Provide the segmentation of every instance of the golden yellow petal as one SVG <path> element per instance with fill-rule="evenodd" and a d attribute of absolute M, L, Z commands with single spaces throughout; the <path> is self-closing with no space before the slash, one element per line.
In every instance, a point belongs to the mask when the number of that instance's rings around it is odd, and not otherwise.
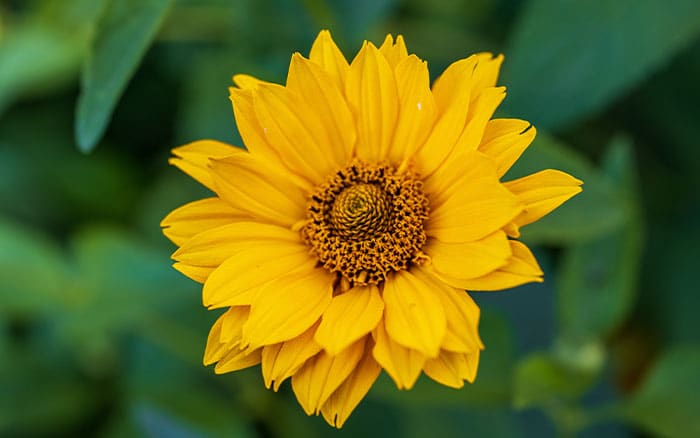
<path fill-rule="evenodd" d="M 523 226 L 538 220 L 558 207 L 572 197 L 582 191 L 581 186 L 583 182 L 563 172 L 557 170 L 548 169 L 503 184 L 511 191 L 518 196 L 525 205 L 525 209 L 513 222 L 518 226 Z"/>
<path fill-rule="evenodd" d="M 237 74 L 232 77 L 233 82 L 241 89 L 252 89 L 250 90 L 256 89 L 259 85 L 264 84 L 269 84 L 269 82 L 264 81 L 247 74 Z"/>
<path fill-rule="evenodd" d="M 496 86 L 500 68 L 504 58 L 503 55 L 499 55 L 495 56 L 490 53 L 483 52 L 475 55 L 477 59 L 477 64 L 474 71 L 473 78 L 473 87 L 476 92 L 487 88 Z"/>
<path fill-rule="evenodd" d="M 195 201 L 184 205 L 176 209 L 167 215 L 161 222 L 161 226 L 165 235 L 178 246 L 182 245 L 196 234 L 230 223 L 237 220 L 242 220 L 247 219 L 248 215 L 232 207 L 218 198 L 213 197 Z"/>
<path fill-rule="evenodd" d="M 467 361 L 463 353 L 455 353 L 447 351 L 442 351 L 438 357 L 426 361 L 423 370 L 428 377 L 441 384 L 450 387 L 458 389 L 464 387 L 464 382 L 462 375 L 466 375 L 468 367 Z"/>
<path fill-rule="evenodd" d="M 426 140 L 436 119 L 436 108 L 430 88 L 430 81 L 427 63 L 412 55 L 403 59 L 396 67 L 394 72 L 398 89 L 398 95 L 400 104 L 398 117 L 392 145 L 387 155 L 390 162 L 396 165 L 411 158 L 415 152 Z"/>
<path fill-rule="evenodd" d="M 419 376 L 423 366 L 426 360 L 425 356 L 418 351 L 404 347 L 391 339 L 387 333 L 383 321 L 377 327 L 373 333 L 375 344 L 372 352 L 374 358 L 389 375 L 392 378 L 399 389 L 411 389 Z"/>
<path fill-rule="evenodd" d="M 380 53 L 384 56 L 391 68 L 395 68 L 399 64 L 408 57 L 407 49 L 402 35 L 398 35 L 395 43 L 392 35 L 388 34 L 379 49 Z"/>
<path fill-rule="evenodd" d="M 329 31 L 323 29 L 317 37 L 312 46 L 309 56 L 310 60 L 321 66 L 333 79 L 340 90 L 344 90 L 346 77 L 349 69 L 348 63 L 342 53 L 333 40 Z"/>
<path fill-rule="evenodd" d="M 447 322 L 445 334 L 440 345 L 441 349 L 456 352 L 469 352 L 477 350 L 483 346 L 478 333 L 478 326 L 480 315 L 480 310 L 468 293 L 463 290 L 454 288 L 442 281 L 426 268 L 414 269 L 415 275 L 434 291 L 435 296 L 439 298 L 444 310 Z"/>
<path fill-rule="evenodd" d="M 306 217 L 306 196 L 304 191 L 293 184 L 287 174 L 277 172 L 261 160 L 250 154 L 243 154 L 222 159 L 214 160 L 210 163 L 211 172 L 215 179 L 216 191 L 222 199 L 237 209 L 245 212 L 258 219 L 289 227 Z"/>
<path fill-rule="evenodd" d="M 527 246 L 518 241 L 509 240 L 513 254 L 507 265 L 485 276 L 473 279 L 459 279 L 437 274 L 441 279 L 454 287 L 477 291 L 492 291 L 506 289 L 527 283 L 534 282 L 542 282 L 542 272 L 536 260 L 530 251 Z"/>
<path fill-rule="evenodd" d="M 511 255 L 511 250 L 505 233 L 500 230 L 476 241 L 471 242 L 447 243 L 431 238 L 427 242 L 423 250 L 430 257 L 435 271 L 458 278 L 474 278 L 482 276 L 499 268 L 506 264 Z"/>
<path fill-rule="evenodd" d="M 243 340 L 242 345 L 254 348 L 286 341 L 300 335 L 310 327 L 319 319 L 330 303 L 332 295 L 334 277 L 322 269 L 313 268 L 281 277 L 267 283 L 261 287 L 252 304 L 250 316 L 243 328 Z"/>
<path fill-rule="evenodd" d="M 258 364 L 261 360 L 261 349 L 249 350 L 243 350 L 237 351 L 236 349 L 232 349 L 229 353 L 218 362 L 214 370 L 216 374 L 221 374 L 241 370 Z"/>
<path fill-rule="evenodd" d="M 300 241 L 299 234 L 289 229 L 273 225 L 254 222 L 236 222 L 199 233 L 180 247 L 171 257 L 175 260 L 190 265 L 204 267 L 217 267 L 231 256 L 239 251 L 242 244 L 249 244 L 259 242 L 279 242 L 280 245 L 297 243 Z"/>
<path fill-rule="evenodd" d="M 239 344 L 242 332 L 242 326 L 247 321 L 250 311 L 250 306 L 233 306 L 221 317 L 222 321 L 220 337 L 220 341 L 223 343 L 234 343 Z"/>
<path fill-rule="evenodd" d="M 214 269 L 214 267 L 202 266 L 191 265 L 181 262 L 173 263 L 173 267 L 187 277 L 195 281 L 203 284 Z"/>
<path fill-rule="evenodd" d="M 317 323 L 300 335 L 290 340 L 283 342 L 263 347 L 262 358 L 262 372 L 266 387 L 268 388 L 272 387 L 274 391 L 278 391 L 281 384 L 288 378 L 295 374 L 304 364 L 307 360 L 321 351 L 321 346 L 314 341 L 314 334 L 318 327 Z"/>
<path fill-rule="evenodd" d="M 226 313 L 224 313 L 215 322 L 210 330 L 207 340 L 207 342 L 203 359 L 203 364 L 207 366 L 220 360 L 225 355 L 228 353 L 229 349 L 225 343 L 221 341 L 221 330 Z"/>
<path fill-rule="evenodd" d="M 377 364 L 372 355 L 371 350 L 373 343 L 368 341 L 365 347 L 365 351 L 362 358 L 353 371 L 336 391 L 331 396 L 321 408 L 321 412 L 323 416 L 330 425 L 338 428 L 342 427 L 352 412 L 366 395 L 372 386 L 381 371 L 381 367 Z"/>
<path fill-rule="evenodd" d="M 478 150 L 492 157 L 497 167 L 497 175 L 499 178 L 503 176 L 517 160 L 534 139 L 536 135 L 536 129 L 529 122 L 516 119 L 492 119 L 487 124 Z"/>
<path fill-rule="evenodd" d="M 212 140 L 201 140 L 173 149 L 172 153 L 176 156 L 169 159 L 169 163 L 175 166 L 192 177 L 200 183 L 214 192 L 215 190 L 214 182 L 209 170 L 209 160 L 215 158 L 221 158 L 233 155 L 245 154 L 244 150 L 224 143 Z"/>
<path fill-rule="evenodd" d="M 444 310 L 440 298 L 433 289 L 432 285 L 426 282 L 424 278 L 415 275 L 411 272 L 405 270 L 396 273 L 388 278 L 384 285 L 385 317 L 386 330 L 390 337 L 398 343 L 408 348 L 414 349 L 429 357 L 436 357 L 445 334 L 447 324 Z"/>
<path fill-rule="evenodd" d="M 315 130 L 322 126 L 327 134 L 329 143 L 324 145 L 321 153 L 332 155 L 339 166 L 343 166 L 351 159 L 356 139 L 356 133 L 354 127 L 354 120 L 343 95 L 343 90 L 339 89 L 328 73 L 315 63 L 302 57 L 298 53 L 293 55 L 287 79 L 287 87 L 301 96 L 307 104 L 305 111 L 313 111 L 320 122 L 320 126 L 313 125 Z"/>
<path fill-rule="evenodd" d="M 357 124 L 357 137 L 356 154 L 360 159 L 376 162 L 385 159 L 391 146 L 398 114 L 398 107 L 399 103 L 396 83 L 393 72 L 386 60 L 374 45 L 366 42 L 359 53 L 350 66 L 346 82 L 346 95 L 349 106 L 355 117 Z"/>
<path fill-rule="evenodd" d="M 335 356 L 322 351 L 309 361 L 296 373 L 292 377 L 292 387 L 298 401 L 308 415 L 318 414 L 322 406 L 339 386 L 348 378 L 362 358 L 365 350 L 366 339 L 362 338 Z"/>
<path fill-rule="evenodd" d="M 384 303 L 376 286 L 370 285 L 364 287 L 358 286 L 334 297 L 329 306 L 324 313 L 319 327 L 314 338 L 329 354 L 334 355 L 338 354 L 348 346 L 373 330 L 382 318 Z"/>
<path fill-rule="evenodd" d="M 308 255 L 308 247 L 300 241 L 296 242 L 277 240 L 253 240 L 239 243 L 234 253 L 210 274 L 203 288 L 203 304 L 210 309 L 238 305 L 250 305 L 256 297 L 260 287 L 269 281 L 297 271 L 308 271 L 315 266 L 316 260 Z"/>
<path fill-rule="evenodd" d="M 476 150 L 480 143 L 488 121 L 489 121 L 498 107 L 505 97 L 505 87 L 493 87 L 484 89 L 479 93 L 475 100 L 470 103 L 469 114 L 463 131 L 456 143 L 452 152 L 453 157 L 457 151 Z"/>

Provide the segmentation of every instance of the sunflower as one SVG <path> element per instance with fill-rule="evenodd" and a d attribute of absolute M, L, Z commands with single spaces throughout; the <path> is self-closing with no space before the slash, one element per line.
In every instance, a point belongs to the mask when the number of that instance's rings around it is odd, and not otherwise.
<path fill-rule="evenodd" d="M 215 195 L 174 209 L 162 222 L 164 234 L 180 247 L 173 255 L 175 269 L 203 285 L 203 304 L 210 309 L 226 309 L 210 329 L 203 364 L 215 364 L 215 373 L 225 373 L 260 364 L 265 387 L 277 390 L 287 378 L 306 414 L 321 414 L 330 425 L 341 427 L 384 369 L 400 389 L 410 389 L 421 374 L 455 389 L 475 380 L 482 343 L 478 333 L 480 310 L 466 291 L 493 291 L 542 280 L 543 273 L 529 249 L 517 239 L 520 227 L 536 221 L 582 190 L 580 181 L 558 170 L 546 170 L 508 182 L 499 181 L 535 137 L 535 127 L 518 119 L 491 119 L 505 95 L 505 87 L 495 86 L 503 57 L 479 53 L 451 64 L 431 86 L 426 62 L 407 51 L 402 37 L 387 36 L 380 48 L 367 41 L 350 64 L 325 30 L 314 41 L 309 57 L 293 54 L 285 86 L 242 75 L 234 75 L 230 93 L 235 119 L 246 149 L 204 139 L 175 149 L 170 162 L 211 190 Z"/>

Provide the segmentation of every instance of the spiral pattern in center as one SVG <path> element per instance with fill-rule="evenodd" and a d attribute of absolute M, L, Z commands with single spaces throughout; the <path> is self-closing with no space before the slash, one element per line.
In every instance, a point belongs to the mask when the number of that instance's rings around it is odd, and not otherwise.
<path fill-rule="evenodd" d="M 385 191 L 373 184 L 358 184 L 347 188 L 337 196 L 333 204 L 331 215 L 331 220 L 336 232 L 347 239 L 356 240 L 364 240 L 378 236 L 387 231 L 388 227 L 390 208 L 390 202 Z"/>

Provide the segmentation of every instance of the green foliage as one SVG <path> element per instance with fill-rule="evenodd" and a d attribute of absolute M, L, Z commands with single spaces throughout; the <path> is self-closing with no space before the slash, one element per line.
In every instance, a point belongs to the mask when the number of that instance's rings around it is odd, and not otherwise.
<path fill-rule="evenodd" d="M 699 265 L 698 129 L 698 87 L 693 87 L 700 72 L 700 5 L 697 1 L 451 0 L 303 0 L 26 0 L 0 3 L 0 436 L 331 436 L 526 436 L 575 435 L 603 422 L 626 436 L 642 431 L 657 436 L 698 437 L 700 346 L 696 272 Z M 283 83 L 291 52 L 306 53 L 319 28 L 328 28 L 349 57 L 366 37 L 379 44 L 387 33 L 403 33 L 411 51 L 428 60 L 433 78 L 450 62 L 477 50 L 506 54 L 501 84 L 508 86 L 507 113 L 533 122 L 540 132 L 505 180 L 548 168 L 561 169 L 584 181 L 583 192 L 543 220 L 523 228 L 522 239 L 533 246 L 545 272 L 545 285 L 520 287 L 483 311 L 480 331 L 485 344 L 477 380 L 459 391 L 444 387 L 422 376 L 411 391 L 399 391 L 384 373 L 341 432 L 303 414 L 287 383 L 277 394 L 264 389 L 258 368 L 219 377 L 200 364 L 208 330 L 217 315 L 201 308 L 200 286 L 173 271 L 167 258 L 174 248 L 160 235 L 159 220 L 179 204 L 208 195 L 206 190 L 165 165 L 171 147 L 204 137 L 242 145 L 233 120 L 227 89 L 232 73 L 246 73 Z M 516 313 L 541 316 L 544 331 L 503 317 L 514 294 L 528 296 Z M 485 294 L 474 294 L 476 302 L 486 302 Z"/>
<path fill-rule="evenodd" d="M 536 125 L 552 129 L 559 128 L 599 110 L 640 82 L 668 59 L 669 54 L 686 47 L 694 40 L 700 30 L 700 4 L 694 0 L 679 0 L 667 2 L 628 0 L 609 1 L 605 0 L 534 0 L 526 3 L 521 18 L 511 36 L 508 51 L 510 57 L 504 73 L 510 90 L 508 108 L 515 114 L 527 114 Z"/>
<path fill-rule="evenodd" d="M 76 116 L 76 135 L 79 148 L 86 153 L 93 149 L 105 130 L 117 102 L 153 39 L 164 18 L 171 0 L 121 0 L 110 2 L 101 20 L 99 30 L 82 72 L 82 91 L 78 101 Z"/>

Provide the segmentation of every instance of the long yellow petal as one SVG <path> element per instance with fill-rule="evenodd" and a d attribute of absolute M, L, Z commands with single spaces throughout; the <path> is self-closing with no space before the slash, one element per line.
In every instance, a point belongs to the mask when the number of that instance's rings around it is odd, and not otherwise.
<path fill-rule="evenodd" d="M 321 351 L 321 346 L 314 341 L 314 335 L 319 324 L 315 324 L 299 336 L 287 341 L 263 347 L 262 358 L 262 372 L 266 387 L 268 388 L 272 387 L 274 391 L 278 391 L 281 384 L 288 378 L 295 374 L 304 364 L 307 360 Z"/>
<path fill-rule="evenodd" d="M 224 143 L 212 140 L 201 140 L 173 149 L 172 153 L 176 156 L 169 159 L 169 163 L 175 166 L 192 177 L 200 183 L 211 190 L 215 192 L 215 185 L 209 169 L 209 159 L 228 157 L 226 156 L 245 154 L 244 150 Z"/>
<path fill-rule="evenodd" d="M 408 57 L 408 52 L 402 35 L 397 35 L 395 43 L 391 34 L 388 34 L 379 49 L 380 53 L 384 56 L 391 68 L 394 68 Z"/>
<path fill-rule="evenodd" d="M 296 373 L 292 377 L 292 387 L 298 401 L 308 415 L 318 414 L 328 399 L 348 377 L 353 371 L 362 358 L 365 350 L 366 339 L 362 338 L 335 356 L 322 351 L 309 361 Z"/>
<path fill-rule="evenodd" d="M 292 244 L 301 241 L 297 232 L 279 226 L 254 222 L 236 222 L 199 233 L 185 243 L 172 255 L 173 260 L 190 265 L 216 268 L 227 259 L 238 252 L 243 244 L 269 241 Z"/>
<path fill-rule="evenodd" d="M 557 170 L 548 169 L 503 184 L 511 191 L 518 196 L 525 205 L 525 209 L 513 222 L 518 226 L 523 226 L 536 221 L 552 211 L 569 199 L 582 191 L 581 186 L 583 182 L 563 172 Z"/>
<path fill-rule="evenodd" d="M 454 287 L 477 291 L 490 291 L 506 289 L 532 282 L 542 282 L 542 272 L 536 260 L 530 251 L 527 246 L 518 241 L 509 240 L 513 254 L 507 265 L 491 273 L 481 277 L 473 279 L 458 279 L 447 276 L 439 275 L 441 279 Z"/>
<path fill-rule="evenodd" d="M 399 389 L 411 389 L 419 376 L 426 359 L 426 357 L 418 351 L 405 347 L 392 340 L 387 333 L 383 321 L 377 327 L 373 333 L 373 337 L 375 341 L 375 345 L 372 351 L 373 357 L 392 378 Z"/>
<path fill-rule="evenodd" d="M 482 90 L 474 101 L 470 105 L 469 114 L 463 132 L 459 137 L 453 150 L 453 157 L 455 151 L 476 150 L 480 143 L 488 121 L 489 121 L 498 107 L 505 97 L 505 87 L 490 87 Z"/>
<path fill-rule="evenodd" d="M 385 315 L 386 329 L 390 337 L 403 346 L 417 350 L 429 357 L 436 357 L 445 334 L 447 324 L 444 310 L 438 293 L 422 278 L 408 271 L 401 271 L 388 278 L 384 287 Z"/>
<path fill-rule="evenodd" d="M 318 35 L 312 46 L 309 56 L 310 60 L 316 63 L 324 69 L 333 79 L 340 90 L 344 90 L 346 77 L 349 69 L 348 63 L 342 53 L 333 40 L 329 31 L 323 29 Z"/>
<path fill-rule="evenodd" d="M 324 270 L 317 268 L 313 268 L 309 271 L 302 271 L 282 277 L 269 282 L 261 287 L 252 304 L 250 316 L 243 328 L 243 345 L 254 348 L 286 341 L 299 335 L 308 329 L 319 319 L 331 302 L 334 277 Z"/>
<path fill-rule="evenodd" d="M 203 304 L 210 309 L 238 305 L 250 305 L 257 295 L 259 288 L 267 282 L 285 275 L 299 271 L 307 271 L 313 268 L 316 262 L 308 253 L 308 247 L 301 242 L 293 242 L 277 240 L 265 241 L 258 240 L 239 243 L 235 252 L 210 274 L 203 288 Z"/>
<path fill-rule="evenodd" d="M 358 136 L 356 148 L 356 155 L 361 159 L 373 162 L 378 162 L 385 159 L 391 146 L 398 114 L 399 103 L 396 82 L 391 68 L 384 57 L 372 43 L 365 43 L 359 53 L 350 66 L 346 82 L 346 97 L 357 122 L 357 130 Z"/>
<path fill-rule="evenodd" d="M 230 223 L 237 220 L 243 220 L 250 217 L 248 215 L 232 207 L 217 197 L 213 198 L 207 198 L 186 204 L 176 209 L 167 215 L 161 222 L 161 226 L 165 235 L 178 246 L 182 245 L 196 234 Z"/>
<path fill-rule="evenodd" d="M 212 161 L 210 165 L 216 184 L 216 190 L 220 197 L 228 203 L 236 208 L 262 220 L 288 227 L 305 218 L 306 195 L 304 191 L 293 184 L 291 180 L 284 173 L 276 173 L 273 168 L 262 161 L 249 154 L 245 154 Z"/>
<path fill-rule="evenodd" d="M 223 358 L 217 363 L 214 370 L 216 374 L 221 374 L 236 371 L 257 365 L 261 360 L 261 349 L 249 350 L 243 350 L 237 351 L 233 349 Z"/>
<path fill-rule="evenodd" d="M 247 321 L 250 311 L 250 306 L 232 306 L 222 317 L 222 321 L 220 337 L 220 341 L 224 343 L 234 343 L 239 344 L 242 332 L 242 326 Z"/>
<path fill-rule="evenodd" d="M 447 351 L 442 351 L 438 357 L 426 361 L 423 370 L 428 377 L 441 384 L 450 387 L 458 389 L 464 387 L 464 380 L 461 376 L 466 375 L 468 368 L 467 361 L 463 353 L 455 353 Z"/>
<path fill-rule="evenodd" d="M 178 262 L 173 264 L 173 268 L 180 272 L 187 277 L 195 281 L 203 284 L 214 269 L 215 267 L 190 265 L 182 262 Z"/>
<path fill-rule="evenodd" d="M 390 162 L 396 165 L 413 155 L 426 140 L 435 121 L 437 112 L 433 96 L 430 89 L 430 81 L 427 63 L 412 54 L 399 62 L 394 71 L 398 89 L 399 105 L 399 113 L 392 145 L 387 155 Z"/>
<path fill-rule="evenodd" d="M 431 259 L 433 268 L 438 272 L 458 278 L 474 278 L 482 276 L 499 268 L 506 264 L 512 253 L 505 233 L 500 230 L 474 242 L 445 243 L 433 238 L 428 240 L 423 250 Z"/>
<path fill-rule="evenodd" d="M 229 350 L 226 343 L 221 341 L 221 330 L 226 313 L 223 313 L 216 321 L 211 328 L 208 336 L 203 359 L 203 364 L 207 366 L 218 361 L 227 354 Z"/>
<path fill-rule="evenodd" d="M 303 111 L 312 111 L 318 118 L 320 125 L 313 125 L 315 130 L 323 127 L 330 143 L 322 145 L 323 149 L 321 153 L 331 155 L 340 168 L 350 161 L 356 139 L 356 134 L 353 117 L 343 96 L 343 90 L 339 89 L 328 73 L 315 63 L 296 53 L 292 57 L 287 80 L 287 87 L 301 96 L 308 105 Z"/>
<path fill-rule="evenodd" d="M 341 428 L 344 424 L 352 412 L 369 391 L 381 371 L 381 368 L 374 359 L 371 352 L 372 343 L 368 341 L 365 347 L 365 351 L 362 358 L 353 371 L 343 383 L 331 396 L 321 408 L 321 413 L 328 423 L 334 427 Z"/>
<path fill-rule="evenodd" d="M 534 139 L 536 135 L 536 129 L 529 122 L 516 119 L 492 119 L 487 124 L 478 150 L 492 157 L 497 167 L 497 176 L 500 178 L 508 171 Z"/>
<path fill-rule="evenodd" d="M 324 313 L 319 327 L 314 339 L 331 355 L 335 355 L 357 340 L 372 331 L 380 321 L 383 313 L 384 303 L 376 286 L 371 285 L 364 287 L 358 286 L 334 297 L 329 306 Z"/>

